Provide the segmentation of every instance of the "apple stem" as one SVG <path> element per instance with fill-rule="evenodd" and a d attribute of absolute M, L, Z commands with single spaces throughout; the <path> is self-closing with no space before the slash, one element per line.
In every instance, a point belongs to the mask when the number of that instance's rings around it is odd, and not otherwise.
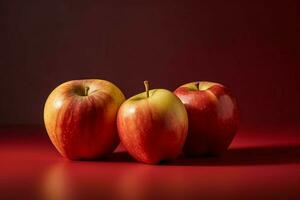
<path fill-rule="evenodd" d="M 196 82 L 198 83 L 195 83 L 196 88 L 199 90 L 199 86 L 200 82 Z"/>
<path fill-rule="evenodd" d="M 85 96 L 88 96 L 88 92 L 90 88 L 87 86 L 85 88 Z"/>
<path fill-rule="evenodd" d="M 148 99 L 149 95 L 149 82 L 146 80 L 145 79 L 144 84 L 146 92 L 146 96 Z"/>

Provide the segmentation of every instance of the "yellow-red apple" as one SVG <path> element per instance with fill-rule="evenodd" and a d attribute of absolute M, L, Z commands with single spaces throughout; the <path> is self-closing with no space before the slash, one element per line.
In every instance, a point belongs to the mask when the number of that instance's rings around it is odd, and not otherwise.
<path fill-rule="evenodd" d="M 120 108 L 118 113 L 117 122 L 119 134 L 122 143 L 129 153 L 137 160 L 149 164 L 156 164 L 163 160 L 175 159 L 181 152 L 187 135 L 188 123 L 187 113 L 184 106 L 181 102 L 179 98 L 169 91 L 164 89 L 158 89 L 148 90 L 148 81 L 145 81 L 146 92 L 141 93 L 134 96 L 125 101 Z"/>
<path fill-rule="evenodd" d="M 193 82 L 181 86 L 174 91 L 174 92 L 181 100 L 185 106 L 188 114 L 189 124 L 188 136 L 184 148 L 184 153 L 188 155 L 202 155 L 207 154 L 218 155 L 225 151 L 229 146 L 235 135 L 238 127 L 239 119 L 239 114 L 236 100 L 228 88 L 220 84 L 211 82 Z"/>
<path fill-rule="evenodd" d="M 44 120 L 47 132 L 52 142 L 61 155 L 73 160 L 82 159 L 89 159 L 100 158 L 113 151 L 119 143 L 116 122 L 117 113 L 120 106 L 125 99 L 124 95 L 117 86 L 108 81 L 95 79 L 88 79 L 86 80 L 77 80 L 69 81 L 60 85 L 52 91 L 47 100 L 44 109 Z"/>

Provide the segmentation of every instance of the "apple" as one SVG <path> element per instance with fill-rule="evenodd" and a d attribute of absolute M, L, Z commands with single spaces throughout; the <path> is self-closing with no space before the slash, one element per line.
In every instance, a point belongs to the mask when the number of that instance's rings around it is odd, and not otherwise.
<path fill-rule="evenodd" d="M 44 109 L 44 121 L 47 132 L 52 142 L 61 155 L 71 160 L 100 158 L 113 151 L 119 143 L 116 121 L 117 113 L 120 106 L 125 99 L 124 95 L 119 88 L 110 82 L 104 80 L 92 79 L 85 80 L 75 80 L 69 81 L 60 85 L 52 91 L 47 100 Z"/>
<path fill-rule="evenodd" d="M 228 88 L 218 83 L 208 82 L 197 82 L 187 83 L 177 88 L 173 93 L 178 96 L 184 104 L 188 114 L 189 122 L 189 126 L 188 135 L 183 150 L 186 155 L 194 156 L 203 155 L 220 155 L 228 148 L 236 133 L 238 128 L 239 118 L 239 113 L 236 100 Z"/>
<path fill-rule="evenodd" d="M 187 113 L 184 106 L 181 102 L 179 98 L 175 96 L 172 92 L 164 89 L 157 89 L 149 90 L 149 85 L 148 81 L 144 81 L 146 92 L 141 93 L 134 96 L 125 101 L 120 107 L 117 118 L 117 124 L 120 138 L 122 143 L 132 157 L 139 161 L 148 164 L 156 164 L 161 161 L 175 159 L 181 152 L 187 135 L 188 123 Z"/>

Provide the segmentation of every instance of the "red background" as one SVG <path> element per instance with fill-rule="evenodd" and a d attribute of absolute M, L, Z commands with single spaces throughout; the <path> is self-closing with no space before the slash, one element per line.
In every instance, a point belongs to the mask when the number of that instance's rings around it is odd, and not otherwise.
<path fill-rule="evenodd" d="M 300 199 L 300 166 L 299 109 L 300 95 L 299 91 L 300 57 L 300 7 L 298 1 L 240 1 L 236 0 L 186 1 L 150 1 L 120 0 L 114 1 L 26 0 L 0 0 L 0 92 L 0 199 L 45 199 L 50 200 L 87 199 L 157 199 L 161 198 L 170 199 Z M 149 79 L 152 88 L 166 88 L 172 90 L 184 83 L 197 80 L 208 80 L 222 83 L 228 86 L 236 96 L 241 110 L 241 128 L 228 151 L 223 157 L 188 159 L 183 158 L 157 166 L 138 164 L 122 148 L 103 161 L 87 162 L 72 162 L 62 158 L 50 142 L 43 126 L 43 107 L 48 94 L 59 84 L 69 79 L 98 78 L 112 81 L 120 87 L 127 97 L 143 91 L 143 80 Z"/>
<path fill-rule="evenodd" d="M 198 80 L 209 80 L 223 83 L 232 89 L 238 99 L 241 108 L 243 124 L 256 124 L 299 123 L 299 110 L 300 95 L 298 91 L 300 66 L 300 14 L 298 1 L 223 1 L 219 0 L 205 1 L 137 1 L 133 0 L 113 1 L 90 1 L 78 2 L 65 0 L 41 1 L 30 0 L 26 1 L 15 0 L 11 1 L 2 0 L 0 8 L 1 21 L 0 48 L 1 59 L 0 88 L 2 92 L 0 100 L 0 124 L 42 124 L 42 111 L 46 97 L 57 85 L 70 79 L 97 78 L 109 80 L 117 84 L 128 97 L 143 91 L 142 81 L 147 78 L 153 87 L 173 90 L 178 86 L 187 82 Z"/>

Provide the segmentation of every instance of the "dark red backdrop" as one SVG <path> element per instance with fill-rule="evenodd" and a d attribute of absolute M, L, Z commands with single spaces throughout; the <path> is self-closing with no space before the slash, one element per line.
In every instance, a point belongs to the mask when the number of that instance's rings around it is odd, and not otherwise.
<path fill-rule="evenodd" d="M 98 78 L 110 80 L 118 85 L 128 97 L 143 90 L 142 80 L 148 79 L 154 87 L 164 87 L 172 90 L 184 83 L 196 80 L 210 80 L 223 83 L 229 86 L 237 96 L 242 112 L 242 123 L 247 124 L 299 123 L 299 108 L 300 96 L 299 92 L 300 52 L 300 22 L 299 7 L 295 1 L 256 1 L 223 1 L 219 0 L 207 1 L 146 1 L 125 0 L 121 1 L 81 1 L 76 2 L 65 0 L 41 1 L 1 0 L 0 9 L 1 19 L 0 52 L 1 60 L 0 87 L 1 91 L 0 106 L 0 124 L 41 124 L 44 101 L 52 89 L 59 84 L 70 79 L 89 78 Z"/>

